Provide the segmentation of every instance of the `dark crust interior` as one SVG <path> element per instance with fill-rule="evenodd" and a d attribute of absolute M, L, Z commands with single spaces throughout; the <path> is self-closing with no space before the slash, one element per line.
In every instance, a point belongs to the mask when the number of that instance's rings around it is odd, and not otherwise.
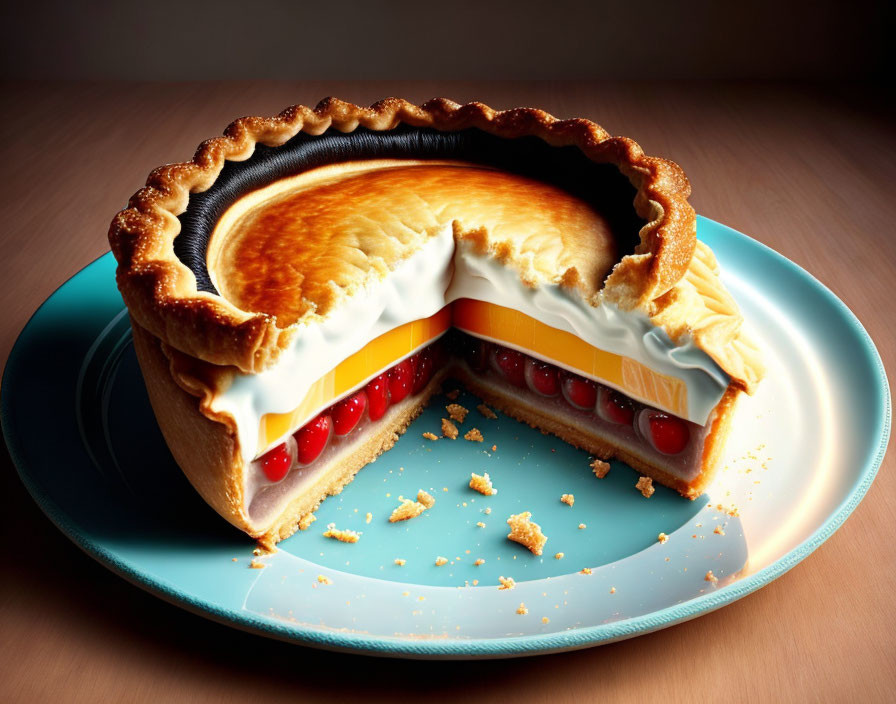
<path fill-rule="evenodd" d="M 253 155 L 245 161 L 227 161 L 212 187 L 203 192 L 191 194 L 187 208 L 180 217 L 181 231 L 174 241 L 175 255 L 195 274 L 198 290 L 217 294 L 207 270 L 206 253 L 210 236 L 218 220 L 231 205 L 246 194 L 280 179 L 333 163 L 377 159 L 453 159 L 488 165 L 543 181 L 559 187 L 589 203 L 606 217 L 617 239 L 620 257 L 633 252 L 639 241 L 639 232 L 645 221 L 636 215 L 633 205 L 636 189 L 614 164 L 595 163 L 574 146 L 554 147 L 534 136 L 509 139 L 495 136 L 474 128 L 451 132 L 405 125 L 386 131 L 375 131 L 360 127 L 349 134 L 330 129 L 318 137 L 301 132 L 279 147 L 256 146 Z"/>

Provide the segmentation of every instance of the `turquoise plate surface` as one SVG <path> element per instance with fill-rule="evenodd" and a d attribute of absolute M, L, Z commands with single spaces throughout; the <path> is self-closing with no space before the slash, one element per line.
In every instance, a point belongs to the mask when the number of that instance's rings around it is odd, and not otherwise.
<path fill-rule="evenodd" d="M 592 476 L 588 455 L 503 416 L 490 420 L 472 410 L 464 426 L 482 430 L 485 443 L 422 440 L 423 431 L 438 431 L 446 399 L 438 396 L 391 451 L 363 470 L 342 494 L 325 500 L 312 527 L 281 543 L 279 552 L 262 558 L 264 569 L 251 569 L 253 543 L 210 510 L 178 471 L 157 428 L 133 352 L 127 315 L 114 283 L 114 259 L 107 253 L 59 288 L 35 314 L 18 339 L 3 376 L 2 428 L 23 482 L 48 517 L 81 548 L 124 578 L 189 610 L 252 632 L 316 647 L 395 656 L 447 658 L 504 657 L 582 648 L 642 634 L 707 613 L 762 587 L 804 559 L 841 525 L 869 488 L 885 451 L 890 427 L 890 393 L 880 358 L 861 324 L 831 292 L 795 264 L 748 237 L 701 217 L 697 234 L 715 250 L 728 285 L 764 347 L 769 371 L 757 394 L 742 403 L 721 469 L 705 495 L 693 503 L 662 487 L 648 500 L 634 488 L 638 475 L 618 461 L 603 481 Z M 550 539 L 541 558 L 507 540 L 507 516 L 528 509 Z M 423 487 L 436 497 L 436 506 L 411 522 L 391 524 L 386 520 L 401 496 L 413 496 Z M 499 494 L 487 498 L 467 488 L 471 471 L 490 473 Z M 321 537 L 327 523 L 363 532 L 358 544 L 346 544 Z M 464 392 L 458 402 L 473 410 L 479 401 Z M 514 589 L 497 589 L 501 576 L 516 580 Z M 572 507 L 559 501 L 564 492 L 576 496 Z"/>

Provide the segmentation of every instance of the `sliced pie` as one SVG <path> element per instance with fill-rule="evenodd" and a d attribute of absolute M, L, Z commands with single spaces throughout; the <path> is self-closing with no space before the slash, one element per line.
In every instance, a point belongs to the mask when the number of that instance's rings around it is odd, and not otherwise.
<path fill-rule="evenodd" d="M 764 372 L 756 347 L 744 331 L 737 307 L 720 282 L 713 253 L 698 240 L 687 178 L 672 162 L 645 156 L 631 139 L 613 138 L 587 119 L 560 121 L 537 109 L 495 112 L 484 105 L 435 100 L 418 107 L 393 98 L 366 109 L 329 98 L 313 110 L 298 105 L 271 119 L 243 118 L 200 148 L 191 162 L 158 168 L 111 225 L 110 240 L 119 263 L 118 282 L 131 315 L 135 345 L 158 422 L 178 463 L 200 493 L 223 517 L 253 537 L 273 542 L 292 534 L 328 494 L 338 493 L 362 467 L 391 446 L 447 376 L 456 378 L 492 406 L 605 459 L 617 456 L 645 475 L 693 499 L 705 488 L 728 433 L 737 395 L 752 391 Z"/>

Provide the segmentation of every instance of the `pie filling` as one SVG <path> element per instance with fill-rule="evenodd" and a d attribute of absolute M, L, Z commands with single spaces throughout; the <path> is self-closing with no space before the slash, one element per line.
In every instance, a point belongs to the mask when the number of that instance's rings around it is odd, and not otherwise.
<path fill-rule="evenodd" d="M 706 428 L 634 399 L 609 386 L 591 380 L 533 356 L 457 330 L 453 331 L 379 373 L 358 390 L 325 408 L 282 442 L 251 463 L 248 481 L 251 514 L 270 509 L 277 498 L 287 493 L 274 487 L 285 482 L 292 487 L 314 477 L 316 468 L 325 466 L 339 449 L 369 431 L 386 416 L 391 407 L 413 399 L 427 387 L 437 369 L 449 374 L 458 365 L 485 386 L 496 389 L 500 394 L 540 408 L 585 432 L 646 458 L 672 475 L 689 482 L 699 473 Z"/>

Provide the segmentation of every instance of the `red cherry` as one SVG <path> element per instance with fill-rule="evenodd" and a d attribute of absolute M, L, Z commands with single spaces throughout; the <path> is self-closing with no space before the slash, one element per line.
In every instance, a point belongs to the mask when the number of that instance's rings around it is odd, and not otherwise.
<path fill-rule="evenodd" d="M 368 399 L 365 391 L 361 391 L 335 404 L 330 410 L 332 415 L 334 433 L 338 436 L 342 436 L 346 435 L 356 427 L 362 416 L 367 405 Z"/>
<path fill-rule="evenodd" d="M 634 402 L 626 396 L 614 390 L 605 388 L 601 390 L 601 400 L 599 414 L 603 419 L 613 423 L 624 425 L 631 425 L 633 422 L 636 408 Z"/>
<path fill-rule="evenodd" d="M 391 368 L 388 372 L 391 401 L 393 404 L 402 401 L 411 391 L 413 385 L 414 373 L 414 367 L 413 363 L 410 359 L 406 359 Z"/>
<path fill-rule="evenodd" d="M 519 387 L 526 387 L 525 373 L 526 359 L 525 355 L 517 351 L 502 347 L 497 347 L 493 357 L 494 363 L 500 373 L 512 384 Z"/>
<path fill-rule="evenodd" d="M 434 370 L 434 357 L 430 348 L 426 348 L 419 352 L 412 358 L 414 363 L 415 371 L 412 392 L 416 394 L 422 391 L 432 377 Z"/>
<path fill-rule="evenodd" d="M 659 452 L 669 455 L 679 454 L 685 449 L 689 441 L 689 430 L 686 423 L 681 419 L 659 412 L 652 412 L 649 417 L 649 427 L 652 441 L 654 446 Z"/>
<path fill-rule="evenodd" d="M 526 364 L 526 377 L 530 389 L 544 396 L 551 397 L 558 395 L 560 392 L 560 386 L 557 368 L 553 365 L 529 358 Z"/>
<path fill-rule="evenodd" d="M 330 434 L 332 423 L 331 416 L 322 414 L 301 428 L 294 436 L 298 446 L 297 457 L 299 464 L 306 465 L 310 464 L 320 456 L 327 444 Z"/>
<path fill-rule="evenodd" d="M 385 413 L 389 405 L 389 380 L 387 374 L 382 374 L 369 382 L 365 388 L 368 400 L 368 417 L 373 421 L 380 419 Z"/>
<path fill-rule="evenodd" d="M 267 478 L 272 482 L 280 482 L 287 474 L 293 462 L 288 449 L 286 443 L 281 443 L 260 458 L 262 469 Z"/>
<path fill-rule="evenodd" d="M 568 372 L 564 372 L 561 384 L 561 388 L 565 399 L 572 405 L 584 410 L 592 410 L 595 405 L 597 397 L 597 387 L 595 383 L 578 375 Z"/>

